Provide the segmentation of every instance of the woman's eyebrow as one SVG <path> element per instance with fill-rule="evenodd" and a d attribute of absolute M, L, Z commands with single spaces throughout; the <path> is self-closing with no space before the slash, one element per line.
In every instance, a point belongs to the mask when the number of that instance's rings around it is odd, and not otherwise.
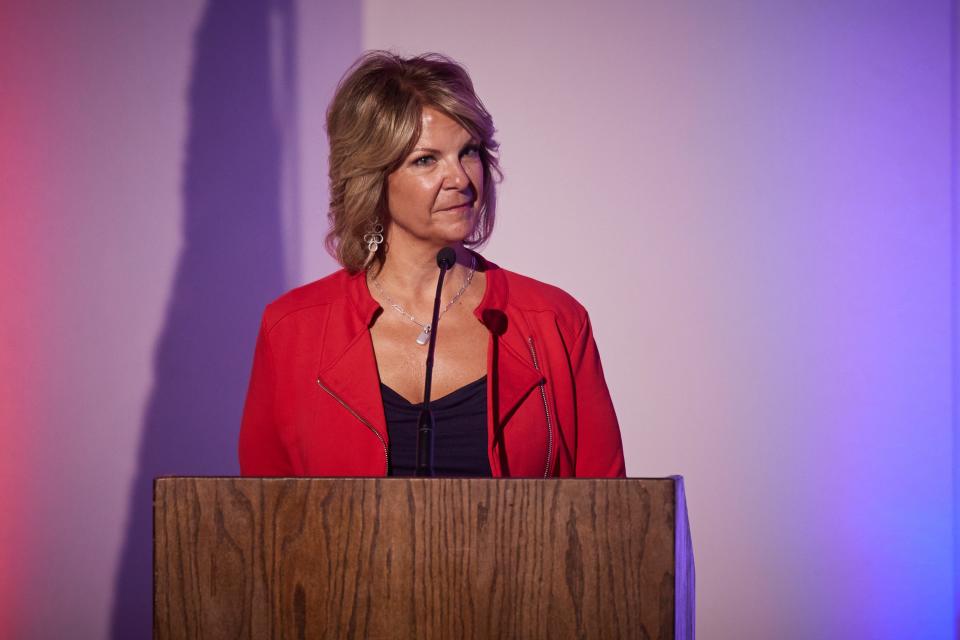
<path fill-rule="evenodd" d="M 420 151 L 424 152 L 433 153 L 442 153 L 440 150 L 432 148 L 424 147 L 416 147 L 412 153 Z M 476 139 L 471 139 L 461 147 L 461 150 L 470 146 L 480 144 Z"/>

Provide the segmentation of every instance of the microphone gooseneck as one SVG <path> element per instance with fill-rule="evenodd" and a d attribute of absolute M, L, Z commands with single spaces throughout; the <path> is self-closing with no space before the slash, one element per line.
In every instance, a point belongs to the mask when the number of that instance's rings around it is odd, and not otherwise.
<path fill-rule="evenodd" d="M 430 401 L 435 345 L 439 319 L 442 288 L 445 274 L 456 262 L 456 254 L 450 247 L 446 247 L 438 252 L 436 259 L 439 270 L 439 274 L 430 328 L 425 377 L 423 405 L 418 420 L 418 430 L 416 464 L 415 476 L 420 477 L 432 477 L 434 472 L 433 459 L 433 441 L 434 419 L 430 406 Z"/>

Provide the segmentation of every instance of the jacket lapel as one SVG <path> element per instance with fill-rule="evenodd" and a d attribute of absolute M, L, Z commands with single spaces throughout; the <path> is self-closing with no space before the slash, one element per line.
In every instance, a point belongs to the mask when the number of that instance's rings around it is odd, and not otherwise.
<path fill-rule="evenodd" d="M 501 336 L 493 335 L 491 339 L 491 361 L 487 369 L 492 373 L 493 382 L 490 407 L 493 411 L 494 423 L 498 431 L 504 428 L 508 420 L 531 391 L 544 380 L 540 372 L 534 368 L 530 359 L 523 356 L 519 349 L 523 349 L 522 338 L 517 332 L 512 331 Z"/>
<path fill-rule="evenodd" d="M 499 440 L 502 432 L 510 418 L 535 387 L 544 382 L 544 377 L 533 365 L 524 336 L 525 328 L 515 325 L 520 318 L 507 318 L 504 312 L 507 299 L 507 282 L 497 266 L 476 255 L 487 276 L 487 287 L 482 301 L 474 311 L 477 318 L 487 327 L 491 334 L 488 352 L 488 408 L 493 440 Z M 347 285 L 347 292 L 355 307 L 360 322 L 355 326 L 349 344 L 342 353 L 318 371 L 318 382 L 339 401 L 378 432 L 387 442 L 387 432 L 375 356 L 368 329 L 380 307 L 370 295 L 364 278 L 360 275 L 351 277 Z"/>
<path fill-rule="evenodd" d="M 379 380 L 373 348 L 367 331 L 363 330 L 352 341 L 341 355 L 331 364 L 322 369 L 318 374 L 318 383 L 357 416 L 379 432 L 386 443 L 387 439 L 386 424 L 381 396 L 379 392 Z"/>
<path fill-rule="evenodd" d="M 348 323 L 345 336 L 336 339 L 346 341 L 347 347 L 326 365 L 322 365 L 317 375 L 317 382 L 361 420 L 377 431 L 385 443 L 387 442 L 387 429 L 379 386 L 380 382 L 372 343 L 368 329 L 381 308 L 369 294 L 364 273 L 359 272 L 348 277 L 345 287 L 346 296 L 355 312 L 354 320 Z"/>
<path fill-rule="evenodd" d="M 545 379 L 533 365 L 524 336 L 524 331 L 528 329 L 517 324 L 523 319 L 518 316 L 510 319 L 505 313 L 508 297 L 508 284 L 500 268 L 475 253 L 486 276 L 486 289 L 482 300 L 474 312 L 476 316 L 487 328 L 491 334 L 488 356 L 488 371 L 490 384 L 488 391 L 488 411 L 492 428 L 490 436 L 494 443 L 501 437 L 501 431 L 510 417 L 531 391 Z"/>

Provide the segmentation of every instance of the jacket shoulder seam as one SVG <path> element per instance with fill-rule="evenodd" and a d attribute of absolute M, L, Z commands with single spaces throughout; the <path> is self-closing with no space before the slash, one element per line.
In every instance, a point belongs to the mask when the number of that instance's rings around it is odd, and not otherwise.
<path fill-rule="evenodd" d="M 524 313 L 548 313 L 552 315 L 558 327 L 565 327 L 569 326 L 569 330 L 576 335 L 579 335 L 586 323 L 588 318 L 588 313 L 583 306 L 578 303 L 576 306 L 571 306 L 567 314 L 555 307 L 525 306 L 514 304 L 517 309 Z"/>
<path fill-rule="evenodd" d="M 319 307 L 328 307 L 341 299 L 327 301 L 314 303 L 288 310 L 277 317 L 271 320 L 269 324 L 264 323 L 264 328 L 269 334 L 279 323 L 293 315 L 303 311 L 305 311 Z"/>

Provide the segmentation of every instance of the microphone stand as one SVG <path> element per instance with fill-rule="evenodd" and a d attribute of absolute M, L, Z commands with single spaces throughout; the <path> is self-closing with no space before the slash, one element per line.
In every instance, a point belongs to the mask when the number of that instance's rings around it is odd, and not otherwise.
<path fill-rule="evenodd" d="M 433 447 L 434 417 L 430 408 L 430 399 L 435 347 L 439 317 L 442 288 L 446 271 L 455 263 L 455 252 L 448 247 L 441 250 L 437 255 L 437 262 L 440 269 L 431 323 L 427 356 L 423 405 L 418 420 L 416 465 L 415 472 L 415 477 L 432 477 L 434 473 Z"/>

